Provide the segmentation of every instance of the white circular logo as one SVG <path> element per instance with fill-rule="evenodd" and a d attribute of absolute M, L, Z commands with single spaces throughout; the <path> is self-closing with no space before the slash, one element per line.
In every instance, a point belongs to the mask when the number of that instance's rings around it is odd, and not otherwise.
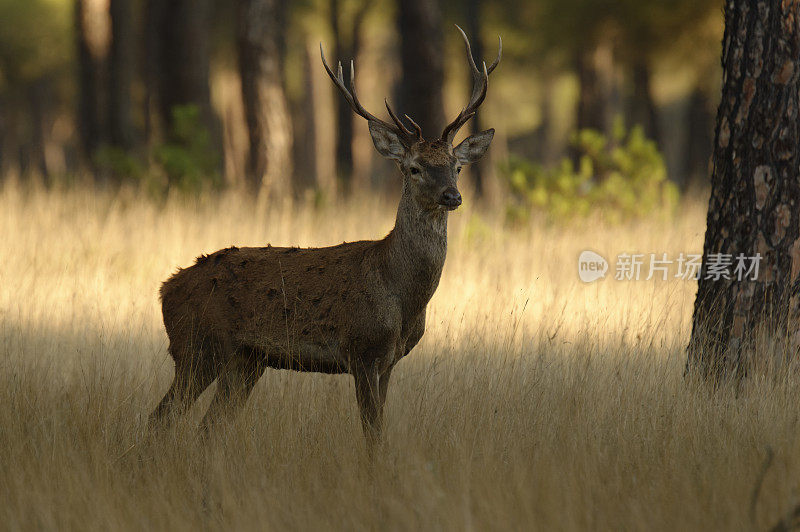
<path fill-rule="evenodd" d="M 580 253 L 578 260 L 578 270 L 579 278 L 585 283 L 590 283 L 605 277 L 609 267 L 608 263 L 604 257 L 590 250 L 586 250 Z"/>

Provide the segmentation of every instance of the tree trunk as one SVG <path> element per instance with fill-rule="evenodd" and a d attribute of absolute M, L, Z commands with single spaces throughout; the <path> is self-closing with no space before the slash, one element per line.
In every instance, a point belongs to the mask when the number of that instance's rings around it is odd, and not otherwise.
<path fill-rule="evenodd" d="M 102 85 L 104 64 L 107 58 L 108 46 L 108 26 L 106 6 L 102 0 L 75 0 L 75 23 L 78 53 L 78 129 L 84 160 L 90 161 L 96 150 L 104 140 L 101 109 Z"/>
<path fill-rule="evenodd" d="M 173 122 L 172 114 L 176 106 L 193 105 L 199 109 L 204 126 L 210 131 L 216 150 L 220 152 L 219 128 L 210 101 L 209 71 L 212 0 L 165 0 L 162 24 L 158 33 L 160 58 L 158 62 L 160 68 L 158 73 L 159 85 L 159 107 L 162 120 L 168 133 Z"/>
<path fill-rule="evenodd" d="M 442 90 L 444 79 L 444 69 L 443 60 L 444 54 L 442 24 L 439 0 L 402 0 L 398 6 L 398 29 L 401 40 L 401 62 L 402 72 L 399 90 L 397 111 L 401 114 L 409 114 L 421 127 L 426 139 L 434 139 L 439 137 L 445 124 Z"/>
<path fill-rule="evenodd" d="M 361 30 L 363 21 L 368 9 L 373 3 L 369 0 L 361 0 L 346 33 L 343 29 L 341 3 L 337 0 L 330 0 L 330 8 L 331 26 L 333 31 L 336 60 L 342 62 L 344 68 L 349 68 L 349 61 L 357 61 L 361 48 Z M 343 186 L 342 190 L 345 195 L 349 195 L 353 186 L 354 159 L 353 155 L 354 125 L 354 115 L 348 103 L 337 95 L 335 102 L 336 110 L 336 133 L 335 142 L 336 164 L 336 172 Z"/>
<path fill-rule="evenodd" d="M 687 113 L 688 117 L 687 126 L 686 145 L 684 153 L 683 189 L 687 188 L 691 183 L 696 182 L 704 186 L 708 183 L 709 168 L 713 139 L 714 124 L 709 99 L 705 92 L 699 88 L 695 88 L 692 92 L 689 100 Z"/>
<path fill-rule="evenodd" d="M 353 169 L 353 155 L 352 151 L 353 131 L 353 121 L 352 112 L 348 103 L 342 98 L 337 97 L 335 101 L 336 115 L 335 155 L 336 159 L 336 174 L 342 185 L 342 192 L 346 195 L 350 195 Z M 336 58 L 336 62 L 342 62 L 344 67 L 348 67 L 351 59 L 355 61 L 351 50 L 344 45 L 345 37 L 342 33 L 342 27 L 340 19 L 341 9 L 339 0 L 330 0 L 330 18 L 334 41 L 334 51 Z"/>
<path fill-rule="evenodd" d="M 319 141 L 317 133 L 317 123 L 318 103 L 315 93 L 317 89 L 314 69 L 317 65 L 319 54 L 318 43 L 314 42 L 309 48 L 308 43 L 304 43 L 304 52 L 302 56 L 302 70 L 305 83 L 302 97 L 298 98 L 291 102 L 291 114 L 293 118 L 293 165 L 295 174 L 294 185 L 294 191 L 300 193 L 309 190 L 320 190 L 318 171 L 319 158 L 317 151 Z"/>
<path fill-rule="evenodd" d="M 631 112 L 633 125 L 640 125 L 647 137 L 653 140 L 660 146 L 661 140 L 657 108 L 653 97 L 650 79 L 651 75 L 649 64 L 641 60 L 635 62 L 632 68 L 632 80 L 633 90 Z"/>
<path fill-rule="evenodd" d="M 9 120 L 7 115 L 9 111 L 7 105 L 6 100 L 1 93 L 0 96 L 0 109 L 4 110 L 0 114 L 0 185 L 1 187 L 6 178 L 9 171 L 9 165 L 6 151 L 7 149 L 7 144 L 8 126 Z"/>
<path fill-rule="evenodd" d="M 131 91 L 134 75 L 134 55 L 135 37 L 133 31 L 133 16 L 131 0 L 110 0 L 111 42 L 109 60 L 109 70 L 108 99 L 109 135 L 112 144 L 126 150 L 131 148 L 133 143 L 133 132 L 131 120 Z"/>
<path fill-rule="evenodd" d="M 471 40 L 472 51 L 475 57 L 476 64 L 480 65 L 484 58 L 484 45 L 481 32 L 481 14 L 480 12 L 481 0 L 467 0 L 466 10 L 467 26 L 467 30 Z M 473 179 L 475 195 L 477 199 L 483 198 L 485 191 L 485 185 L 486 165 L 491 159 L 487 157 L 470 166 L 469 171 Z M 482 114 L 479 110 L 472 119 L 471 124 L 471 130 L 472 134 L 482 131 L 481 116 Z M 472 73 L 468 74 L 468 86 L 472 85 Z"/>
<path fill-rule="evenodd" d="M 144 137 L 146 145 L 152 145 L 157 134 L 161 107 L 160 102 L 160 74 L 162 70 L 162 36 L 164 29 L 166 10 L 166 6 L 163 0 L 146 0 L 144 12 L 144 44 L 142 68 L 145 90 L 143 110 L 144 118 Z M 167 124 L 159 124 L 163 127 Z"/>
<path fill-rule="evenodd" d="M 41 78 L 31 84 L 27 91 L 27 95 L 30 111 L 31 133 L 31 152 L 32 162 L 46 186 L 51 186 L 51 178 L 47 162 L 45 149 L 46 137 L 46 103 L 50 100 L 48 97 L 48 82 Z"/>
<path fill-rule="evenodd" d="M 576 120 L 577 129 L 594 129 L 604 133 L 609 132 L 612 118 L 613 80 L 613 58 L 611 46 L 607 43 L 602 42 L 594 46 L 579 51 L 576 58 L 576 68 L 579 85 L 579 96 Z"/>
<path fill-rule="evenodd" d="M 284 28 L 282 12 L 286 8 L 284 0 L 240 0 L 238 23 L 238 44 L 240 73 L 242 80 L 242 94 L 249 139 L 249 150 L 246 169 L 248 183 L 254 192 L 262 191 L 270 196 L 284 194 L 290 190 L 292 171 L 292 126 L 283 87 L 280 49 Z"/>
<path fill-rule="evenodd" d="M 741 377 L 746 374 L 748 364 L 756 361 L 752 340 L 766 338 L 785 342 L 782 353 L 796 359 L 800 340 L 800 204 L 798 107 L 800 103 L 800 4 L 793 2 L 728 0 L 726 4 L 722 62 L 724 71 L 722 97 L 718 111 L 713 154 L 712 189 L 708 212 L 703 263 L 694 312 L 692 334 L 688 351 L 687 369 L 715 381 L 725 376 Z M 741 280 L 731 271 L 730 280 L 714 278 L 712 252 L 732 256 L 735 265 L 737 256 L 761 258 L 757 278 L 750 274 Z M 766 362 L 767 353 L 760 349 L 761 362 Z M 755 260 L 744 263 L 751 267 Z"/>

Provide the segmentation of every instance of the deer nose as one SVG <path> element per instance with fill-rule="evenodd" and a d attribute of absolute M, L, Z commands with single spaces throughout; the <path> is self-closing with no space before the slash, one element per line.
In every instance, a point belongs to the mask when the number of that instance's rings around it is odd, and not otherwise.
<path fill-rule="evenodd" d="M 449 210 L 453 210 L 460 206 L 462 202 L 462 198 L 460 192 L 454 187 L 447 187 L 442 193 L 438 201 L 439 205 L 446 207 Z"/>

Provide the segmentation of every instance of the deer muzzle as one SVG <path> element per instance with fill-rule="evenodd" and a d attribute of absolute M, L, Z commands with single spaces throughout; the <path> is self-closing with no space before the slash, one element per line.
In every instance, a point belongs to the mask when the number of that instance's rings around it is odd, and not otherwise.
<path fill-rule="evenodd" d="M 454 187 L 447 187 L 441 194 L 437 204 L 444 207 L 448 210 L 454 210 L 459 207 L 462 203 L 462 198 L 460 192 Z"/>

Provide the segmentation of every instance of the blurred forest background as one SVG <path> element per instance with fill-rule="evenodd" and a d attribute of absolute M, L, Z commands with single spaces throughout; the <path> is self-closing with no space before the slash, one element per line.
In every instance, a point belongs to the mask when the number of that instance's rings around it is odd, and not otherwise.
<path fill-rule="evenodd" d="M 467 101 L 471 83 L 461 39 L 453 24 L 460 24 L 470 37 L 476 57 L 490 62 L 497 54 L 497 35 L 503 38 L 503 62 L 491 78 L 488 98 L 471 129 L 497 128 L 490 158 L 466 174 L 463 191 L 468 198 L 508 202 L 522 215 L 539 206 L 552 210 L 582 210 L 627 198 L 631 210 L 647 209 L 705 182 L 720 81 L 721 5 L 708 0 L 542 0 L 482 2 L 478 0 L 234 0 L 0 0 L 0 178 L 62 186 L 87 181 L 106 188 L 131 183 L 154 194 L 236 187 L 267 198 L 299 197 L 322 201 L 365 191 L 397 190 L 389 166 L 375 155 L 363 120 L 354 116 L 324 73 L 318 53 L 321 41 L 330 60 L 342 60 L 347 73 L 350 58 L 355 58 L 359 95 L 367 108 L 382 117 L 384 97 L 421 124 L 425 137 L 435 137 Z"/>

